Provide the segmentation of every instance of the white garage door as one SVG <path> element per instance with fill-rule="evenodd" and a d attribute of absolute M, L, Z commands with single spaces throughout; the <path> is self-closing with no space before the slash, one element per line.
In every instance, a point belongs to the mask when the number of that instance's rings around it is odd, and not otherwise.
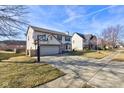
<path fill-rule="evenodd" d="M 59 46 L 41 46 L 40 49 L 40 55 L 47 55 L 58 54 L 59 52 Z"/>

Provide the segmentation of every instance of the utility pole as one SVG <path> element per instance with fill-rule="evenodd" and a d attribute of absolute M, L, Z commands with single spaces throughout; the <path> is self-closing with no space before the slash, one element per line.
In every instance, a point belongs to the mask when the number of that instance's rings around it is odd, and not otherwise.
<path fill-rule="evenodd" d="M 41 36 L 37 35 L 37 61 L 39 64 L 40 60 L 40 47 L 39 40 L 40 40 L 39 37 Z"/>

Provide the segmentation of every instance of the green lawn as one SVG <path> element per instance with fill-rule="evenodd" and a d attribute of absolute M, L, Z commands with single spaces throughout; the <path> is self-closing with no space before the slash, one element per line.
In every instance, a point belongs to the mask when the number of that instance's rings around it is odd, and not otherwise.
<path fill-rule="evenodd" d="M 8 57 L 10 57 L 10 55 L 4 54 L 2 54 L 2 57 L 0 54 L 0 58 L 5 59 L 5 58 L 9 58 L 9 60 L 11 61 L 7 62 L 0 62 L 0 86 L 1 88 L 5 87 L 10 88 L 21 88 L 25 87 L 23 88 L 29 87 L 27 88 L 33 87 L 37 87 L 35 86 L 41 85 L 45 83 L 55 79 L 59 77 L 64 75 L 64 73 L 56 68 L 55 68 L 50 65 L 43 62 L 39 63 L 36 63 L 35 60 L 29 57 L 23 56 L 14 57 L 10 58 Z M 14 55 L 16 56 L 19 54 L 15 55 L 17 54 Z M 12 54 L 11 56 L 13 56 Z"/>

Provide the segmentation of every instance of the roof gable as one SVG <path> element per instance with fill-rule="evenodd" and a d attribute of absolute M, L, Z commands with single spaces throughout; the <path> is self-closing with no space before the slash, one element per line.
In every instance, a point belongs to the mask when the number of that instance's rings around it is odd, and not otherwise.
<path fill-rule="evenodd" d="M 78 35 L 82 38 L 85 39 L 84 35 L 80 33 L 75 33 Z"/>

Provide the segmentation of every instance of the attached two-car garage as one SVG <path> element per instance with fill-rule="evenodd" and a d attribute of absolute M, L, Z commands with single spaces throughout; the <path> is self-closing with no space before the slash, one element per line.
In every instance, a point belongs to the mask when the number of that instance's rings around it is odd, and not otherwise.
<path fill-rule="evenodd" d="M 41 45 L 40 48 L 40 55 L 47 55 L 58 54 L 59 52 L 59 45 Z"/>

